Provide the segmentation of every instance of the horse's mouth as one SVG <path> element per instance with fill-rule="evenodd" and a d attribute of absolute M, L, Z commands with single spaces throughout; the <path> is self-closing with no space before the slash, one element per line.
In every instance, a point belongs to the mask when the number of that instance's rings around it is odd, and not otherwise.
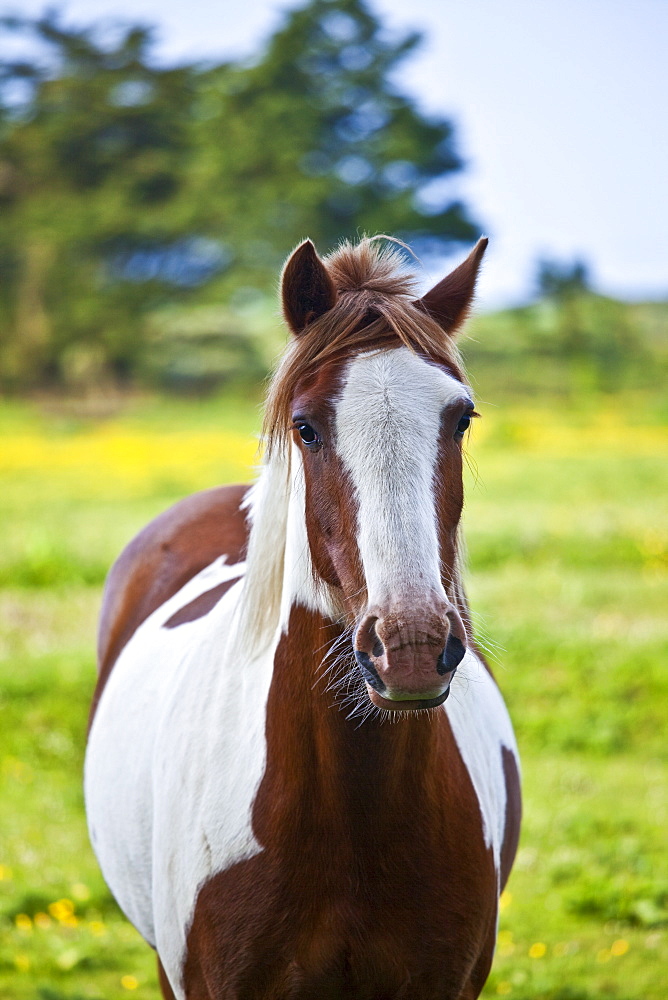
<path fill-rule="evenodd" d="M 374 661 L 370 655 L 361 650 L 354 650 L 358 668 L 364 680 L 369 698 L 373 705 L 388 711 L 414 712 L 438 707 L 444 703 L 450 692 L 451 683 L 461 657 L 458 650 L 455 662 L 450 662 L 442 655 L 439 659 L 437 667 L 438 681 L 430 688 L 425 684 L 423 690 L 406 690 L 395 684 L 391 688 L 384 682 Z M 434 695 L 434 690 L 440 692 Z M 464 649 L 460 641 L 459 645 Z"/>
<path fill-rule="evenodd" d="M 414 712 L 438 707 L 446 701 L 450 693 L 450 681 L 447 686 L 440 695 L 430 698 L 415 698 L 393 699 L 385 697 L 367 683 L 367 692 L 370 700 L 374 706 L 390 711 Z"/>

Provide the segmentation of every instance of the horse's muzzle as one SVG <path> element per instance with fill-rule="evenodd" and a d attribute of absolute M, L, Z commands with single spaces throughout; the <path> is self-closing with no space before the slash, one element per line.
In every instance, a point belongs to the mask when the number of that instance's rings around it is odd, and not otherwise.
<path fill-rule="evenodd" d="M 357 629 L 355 640 L 355 655 L 358 667 L 366 684 L 369 697 L 375 706 L 391 711 L 414 711 L 437 707 L 447 699 L 454 674 L 466 651 L 466 634 L 460 615 L 451 603 L 439 600 L 430 601 L 427 610 L 421 608 L 419 612 L 389 612 L 382 616 L 376 609 L 367 613 Z"/>

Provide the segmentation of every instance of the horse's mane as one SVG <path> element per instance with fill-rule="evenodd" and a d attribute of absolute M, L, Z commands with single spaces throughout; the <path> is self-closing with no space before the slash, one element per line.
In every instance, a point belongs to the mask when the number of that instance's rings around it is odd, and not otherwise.
<path fill-rule="evenodd" d="M 363 238 L 358 244 L 345 243 L 323 260 L 339 294 L 333 307 L 313 321 L 301 335 L 293 337 L 278 366 L 268 388 L 263 429 L 265 456 L 261 475 L 246 501 L 251 529 L 248 547 L 247 569 L 235 641 L 239 654 L 253 657 L 270 641 L 280 621 L 283 586 L 286 539 L 291 488 L 303 489 L 303 481 L 290 481 L 301 470 L 291 470 L 290 453 L 291 405 L 300 383 L 318 370 L 325 362 L 337 357 L 343 360 L 367 351 L 403 345 L 447 368 L 460 380 L 465 379 L 461 359 L 453 338 L 449 337 L 416 299 L 416 276 L 406 265 L 404 255 L 392 246 L 382 245 L 377 238 Z M 331 588 L 316 582 L 315 587 L 335 614 L 339 602 Z M 457 596 L 462 592 L 458 565 L 451 585 Z"/>

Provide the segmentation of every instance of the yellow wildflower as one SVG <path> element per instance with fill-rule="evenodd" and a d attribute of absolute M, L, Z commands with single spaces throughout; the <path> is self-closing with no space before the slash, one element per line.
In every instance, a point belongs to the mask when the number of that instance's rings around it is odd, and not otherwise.
<path fill-rule="evenodd" d="M 499 901 L 499 908 L 501 912 L 505 911 L 510 905 L 512 901 L 512 894 L 508 890 L 504 890 L 501 894 Z"/>
<path fill-rule="evenodd" d="M 70 917 L 71 917 L 74 912 L 74 905 L 72 901 L 66 898 L 63 898 L 49 905 L 48 908 L 49 913 L 56 919 L 61 922 Z"/>

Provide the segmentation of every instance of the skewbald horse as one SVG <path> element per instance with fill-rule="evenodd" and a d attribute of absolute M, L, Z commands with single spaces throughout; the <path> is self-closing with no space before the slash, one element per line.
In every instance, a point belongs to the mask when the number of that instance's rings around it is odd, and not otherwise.
<path fill-rule="evenodd" d="M 462 438 L 476 413 L 453 338 L 470 306 L 486 239 L 449 275 L 420 300 L 397 252 L 368 239 L 321 259 L 308 240 L 289 257 L 282 278 L 283 311 L 293 337 L 270 388 L 266 411 L 264 465 L 256 485 L 215 488 L 187 499 L 157 518 L 128 546 L 111 571 L 104 596 L 99 645 L 100 672 L 92 712 L 84 781 L 90 835 L 105 878 L 126 915 L 157 952 L 163 996 L 191 1000 L 471 1000 L 479 995 L 492 964 L 499 898 L 516 850 L 521 815 L 516 743 L 500 693 L 474 641 L 460 574 L 458 531 L 463 502 Z"/>

